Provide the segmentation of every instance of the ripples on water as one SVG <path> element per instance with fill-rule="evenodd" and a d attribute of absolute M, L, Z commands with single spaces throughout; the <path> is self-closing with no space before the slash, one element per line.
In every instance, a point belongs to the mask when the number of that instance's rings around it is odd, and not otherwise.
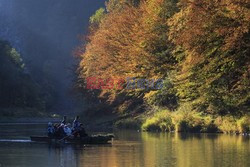
<path fill-rule="evenodd" d="M 112 145 L 87 146 L 66 144 L 52 145 L 41 143 L 30 142 L 29 135 L 38 135 L 45 134 L 46 125 L 30 124 L 2 124 L 0 127 L 0 167 L 169 167 L 173 166 L 180 167 L 208 167 L 217 166 L 250 167 L 250 143 L 249 136 L 241 136 L 217 134 L 185 134 L 163 133 L 141 133 L 133 131 L 121 131 L 115 132 L 116 138 Z"/>

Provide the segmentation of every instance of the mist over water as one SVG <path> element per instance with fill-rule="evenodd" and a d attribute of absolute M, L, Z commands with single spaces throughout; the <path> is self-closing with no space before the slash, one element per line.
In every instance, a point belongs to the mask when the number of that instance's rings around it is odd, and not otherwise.
<path fill-rule="evenodd" d="M 71 52 L 80 44 L 78 36 L 86 33 L 88 24 L 89 17 L 99 8 L 104 5 L 104 0 L 0 0 L 0 38 L 9 41 L 21 53 L 27 67 L 28 71 L 37 82 L 50 85 L 58 95 L 56 108 L 60 110 L 72 108 L 71 98 L 69 94 L 69 90 L 72 85 L 72 73 L 70 69 L 75 62 Z"/>

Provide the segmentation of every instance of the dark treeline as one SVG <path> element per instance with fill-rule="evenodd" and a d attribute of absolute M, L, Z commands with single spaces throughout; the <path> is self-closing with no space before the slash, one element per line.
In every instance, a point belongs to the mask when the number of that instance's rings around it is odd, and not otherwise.
<path fill-rule="evenodd" d="M 0 111 L 1 109 L 0 116 L 17 116 L 28 115 L 32 116 L 41 114 L 41 112 L 44 112 L 47 106 L 45 105 L 49 103 L 47 96 L 51 95 L 42 92 L 40 85 L 35 82 L 28 73 L 25 65 L 21 56 L 8 42 L 0 40 L 0 99 Z M 19 109 L 23 109 L 22 111 Z"/>
<path fill-rule="evenodd" d="M 17 50 L 21 55 L 26 67 L 25 72 L 34 82 L 39 84 L 39 93 L 44 97 L 45 103 L 45 108 L 46 112 L 64 113 L 71 112 L 78 109 L 74 104 L 74 98 L 71 94 L 72 78 L 71 67 L 75 62 L 71 52 L 79 43 L 78 35 L 86 32 L 89 16 L 104 3 L 99 0 L 76 0 L 72 1 L 66 0 L 44 0 L 40 1 L 28 0 L 0 0 L 0 38 L 9 41 Z M 1 72 L 5 72 L 3 68 Z M 8 76 L 14 78 L 14 76 Z"/>
<path fill-rule="evenodd" d="M 87 43 L 79 49 L 78 55 L 81 60 L 78 70 L 78 85 L 88 94 L 103 100 L 105 104 L 121 115 L 131 117 L 117 123 L 118 126 L 129 126 L 141 124 L 144 130 L 151 130 L 205 132 L 223 131 L 228 132 L 249 132 L 250 94 L 250 63 L 249 30 L 250 26 L 249 13 L 250 1 L 242 0 L 224 0 L 220 1 L 208 0 L 193 1 L 182 0 L 110 0 L 106 4 L 106 8 L 101 8 L 91 17 Z M 157 90 L 140 89 L 130 90 L 123 89 L 85 90 L 86 78 L 94 76 L 101 78 L 125 78 L 129 77 L 146 78 L 164 78 L 163 89 Z"/>

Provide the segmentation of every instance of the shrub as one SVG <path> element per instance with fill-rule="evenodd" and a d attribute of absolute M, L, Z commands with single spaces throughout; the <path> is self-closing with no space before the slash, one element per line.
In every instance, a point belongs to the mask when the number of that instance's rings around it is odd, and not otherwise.
<path fill-rule="evenodd" d="M 147 131 L 170 131 L 174 130 L 174 125 L 173 125 L 170 112 L 166 110 L 162 110 L 154 114 L 154 116 L 150 118 L 148 118 L 142 126 L 142 130 Z"/>
<path fill-rule="evenodd" d="M 170 112 L 166 110 L 163 110 L 156 113 L 152 117 L 147 119 L 142 126 L 142 129 L 146 131 L 171 131 L 175 130 L 177 132 L 183 132 L 200 133 L 198 132 L 207 133 L 214 133 L 218 132 L 231 133 L 250 133 L 250 120 L 249 116 L 245 116 L 237 120 L 234 116 L 221 116 L 214 119 L 211 115 L 207 115 L 194 111 L 190 104 L 183 104 L 178 110 L 174 112 Z"/>
<path fill-rule="evenodd" d="M 216 124 L 219 130 L 225 133 L 231 133 L 238 132 L 237 124 L 235 118 L 231 116 L 226 116 L 224 117 L 218 117 L 215 121 Z"/>
<path fill-rule="evenodd" d="M 250 116 L 245 116 L 243 117 L 237 121 L 237 123 L 238 129 L 240 133 L 249 133 L 250 131 Z"/>
<path fill-rule="evenodd" d="M 190 104 L 183 104 L 173 115 L 173 119 L 175 126 L 177 132 L 200 132 L 202 128 L 204 123 L 203 122 L 202 118 L 199 114 L 194 111 L 192 111 L 192 108 Z"/>
<path fill-rule="evenodd" d="M 205 116 L 204 119 L 204 126 L 202 128 L 202 132 L 211 133 L 219 132 L 218 131 L 218 127 L 215 125 L 214 120 L 211 116 Z"/>

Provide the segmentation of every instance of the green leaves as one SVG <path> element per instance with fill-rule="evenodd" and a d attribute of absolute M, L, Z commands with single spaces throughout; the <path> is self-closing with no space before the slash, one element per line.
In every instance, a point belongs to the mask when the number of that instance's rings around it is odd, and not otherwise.
<path fill-rule="evenodd" d="M 102 19 L 104 18 L 105 14 L 105 9 L 103 8 L 99 8 L 101 9 L 98 9 L 94 15 L 90 17 L 89 23 L 90 22 L 92 24 L 99 25 Z"/>

